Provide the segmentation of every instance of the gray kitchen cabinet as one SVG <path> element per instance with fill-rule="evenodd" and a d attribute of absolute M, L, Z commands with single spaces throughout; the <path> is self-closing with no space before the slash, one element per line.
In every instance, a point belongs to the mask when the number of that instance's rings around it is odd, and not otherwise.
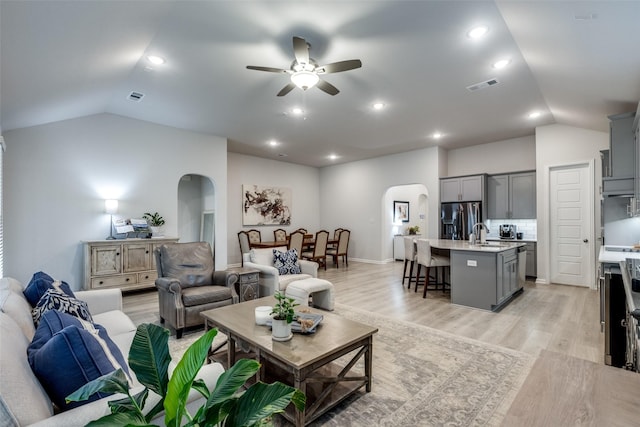
<path fill-rule="evenodd" d="M 631 112 L 609 116 L 610 122 L 610 134 L 609 163 L 608 174 L 603 176 L 603 196 L 632 196 L 635 192 L 636 168 L 636 149 L 634 141 L 634 131 L 633 127 L 634 123 L 635 113 Z"/>
<path fill-rule="evenodd" d="M 469 176 L 450 178 L 442 178 L 440 181 L 440 196 L 441 202 L 481 201 L 483 200 L 484 192 L 484 175 L 476 175 L 474 176 Z"/>
<path fill-rule="evenodd" d="M 536 219 L 536 172 L 527 172 L 511 174 L 492 175 L 487 178 L 487 219 Z"/>
<path fill-rule="evenodd" d="M 509 301 L 513 295 L 520 291 L 521 287 L 518 278 L 518 259 L 516 247 L 499 252 L 461 251 L 462 250 L 451 251 L 451 302 L 455 304 L 478 308 L 486 310 L 496 310 Z"/>

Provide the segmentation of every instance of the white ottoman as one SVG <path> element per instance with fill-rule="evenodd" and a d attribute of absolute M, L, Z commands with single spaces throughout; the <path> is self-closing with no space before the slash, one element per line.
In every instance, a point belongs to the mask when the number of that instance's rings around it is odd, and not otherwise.
<path fill-rule="evenodd" d="M 291 283 L 286 287 L 285 296 L 295 299 L 297 303 L 303 306 L 308 306 L 309 297 L 311 296 L 313 306 L 323 309 L 332 311 L 334 308 L 334 287 L 332 283 L 326 280 L 315 278 L 306 278 L 308 279 L 298 280 Z"/>

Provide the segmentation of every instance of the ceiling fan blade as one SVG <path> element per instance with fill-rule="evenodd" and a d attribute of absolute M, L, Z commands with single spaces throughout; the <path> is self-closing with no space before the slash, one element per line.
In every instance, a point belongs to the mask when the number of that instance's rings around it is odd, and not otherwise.
<path fill-rule="evenodd" d="M 362 67 L 362 62 L 358 59 L 351 60 L 341 61 L 317 67 L 315 71 L 318 73 L 334 73 L 346 71 Z"/>
<path fill-rule="evenodd" d="M 296 87 L 296 85 L 292 83 L 289 83 L 278 92 L 277 96 L 279 97 L 283 96 L 287 94 Z"/>
<path fill-rule="evenodd" d="M 293 36 L 293 43 L 294 53 L 296 60 L 298 64 L 309 64 L 309 51 L 307 43 L 303 38 Z"/>
<path fill-rule="evenodd" d="M 329 83 L 321 79 L 320 79 L 316 85 L 319 89 L 333 96 L 339 93 L 339 91 L 336 87 Z"/>
<path fill-rule="evenodd" d="M 264 71 L 268 72 L 279 73 L 286 73 L 289 71 L 288 70 L 277 68 L 268 67 L 254 66 L 248 66 L 245 68 L 252 70 Z"/>

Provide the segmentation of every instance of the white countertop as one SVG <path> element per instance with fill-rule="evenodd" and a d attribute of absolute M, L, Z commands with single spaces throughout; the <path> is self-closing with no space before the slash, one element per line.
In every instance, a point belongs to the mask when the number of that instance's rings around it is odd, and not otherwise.
<path fill-rule="evenodd" d="M 530 242 L 536 243 L 538 239 L 532 239 L 528 238 L 522 239 L 501 239 L 498 237 L 491 236 L 487 236 L 486 239 L 488 241 L 494 241 L 515 242 L 523 242 L 528 243 L 526 242 L 532 243 Z"/>
<path fill-rule="evenodd" d="M 640 252 L 635 252 L 613 251 L 607 250 L 607 248 L 613 248 L 627 250 L 633 248 L 630 246 L 624 246 L 604 245 L 606 246 L 601 246 L 598 259 L 599 263 L 618 263 L 625 260 L 627 258 L 633 258 L 640 259 Z"/>
<path fill-rule="evenodd" d="M 431 246 L 435 248 L 453 250 L 475 251 L 484 252 L 491 252 L 496 253 L 526 245 L 525 242 L 521 240 L 511 241 L 513 240 L 496 242 L 490 242 L 495 244 L 486 245 L 486 246 L 476 244 L 472 245 L 467 241 L 461 240 L 430 239 L 429 239 L 428 239 Z"/>

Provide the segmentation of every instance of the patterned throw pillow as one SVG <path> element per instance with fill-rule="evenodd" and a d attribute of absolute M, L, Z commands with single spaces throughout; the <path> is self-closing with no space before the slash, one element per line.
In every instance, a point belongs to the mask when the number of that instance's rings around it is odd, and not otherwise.
<path fill-rule="evenodd" d="M 34 322 L 37 327 L 41 318 L 45 312 L 54 309 L 71 315 L 90 322 L 94 322 L 85 302 L 69 296 L 58 289 L 53 288 L 46 291 L 46 292 L 32 311 L 32 315 Z"/>
<path fill-rule="evenodd" d="M 32 307 L 35 307 L 47 290 L 54 288 L 58 288 L 71 297 L 76 297 L 67 283 L 54 280 L 51 276 L 41 271 L 36 273 L 35 273 L 27 286 L 24 290 L 23 293 L 25 297 Z"/>
<path fill-rule="evenodd" d="M 283 252 L 273 249 L 274 261 L 274 267 L 278 270 L 280 275 L 295 274 L 300 274 L 301 270 L 300 266 L 298 262 L 298 254 L 296 249 L 291 249 L 285 252 Z"/>
<path fill-rule="evenodd" d="M 96 393 L 86 401 L 66 403 L 64 398 L 88 382 L 121 368 L 128 374 L 128 369 L 122 353 L 100 325 L 92 325 L 85 322 L 83 326 L 90 328 L 86 329 L 74 325 L 65 327 L 50 338 L 43 346 L 29 354 L 29 362 L 34 373 L 51 399 L 62 411 L 73 408 L 110 395 L 109 393 Z"/>

